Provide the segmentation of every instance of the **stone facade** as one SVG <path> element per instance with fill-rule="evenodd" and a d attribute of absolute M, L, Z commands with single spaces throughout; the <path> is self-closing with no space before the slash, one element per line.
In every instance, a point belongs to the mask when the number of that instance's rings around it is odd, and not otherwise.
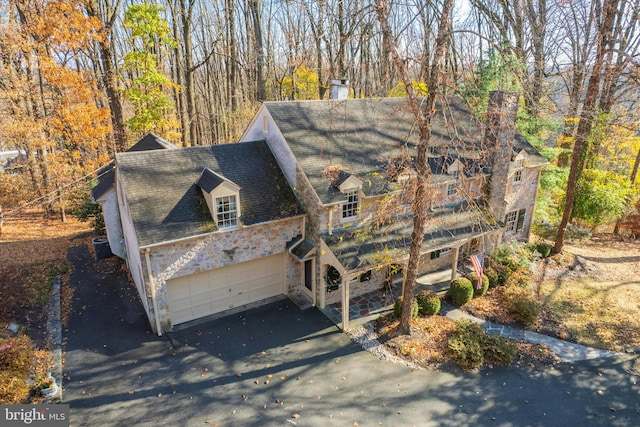
<path fill-rule="evenodd" d="M 160 319 L 163 330 L 172 329 L 168 308 L 166 282 L 171 279 L 253 260 L 285 252 L 287 242 L 302 233 L 303 218 L 293 218 L 229 231 L 215 233 L 151 248 L 150 256 L 156 300 Z M 301 285 L 300 265 L 298 261 L 287 255 L 285 269 L 286 289 L 290 291 Z M 143 269 L 146 273 L 146 262 Z"/>

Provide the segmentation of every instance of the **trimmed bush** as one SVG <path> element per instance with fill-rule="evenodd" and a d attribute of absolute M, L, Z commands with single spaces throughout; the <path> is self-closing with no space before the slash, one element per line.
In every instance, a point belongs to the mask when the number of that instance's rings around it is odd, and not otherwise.
<path fill-rule="evenodd" d="M 479 290 L 477 287 L 478 278 L 477 273 L 471 272 L 465 277 L 472 283 L 474 294 L 474 296 L 480 296 L 484 295 L 488 291 L 489 285 L 489 279 L 486 274 L 483 274 L 481 287 Z"/>
<path fill-rule="evenodd" d="M 499 276 L 497 272 L 494 268 L 487 268 L 484 273 L 488 279 L 489 281 L 489 288 L 493 288 L 499 285 Z"/>
<path fill-rule="evenodd" d="M 525 326 L 529 326 L 535 323 L 540 313 L 540 305 L 534 298 L 530 291 L 522 287 L 516 286 L 507 286 L 502 296 L 508 310 L 515 318 L 519 322 Z"/>
<path fill-rule="evenodd" d="M 402 311 L 403 297 L 399 297 L 394 304 L 394 314 L 396 318 L 400 318 L 402 314 Z M 417 318 L 419 310 L 418 302 L 417 302 L 415 298 L 413 300 L 412 309 L 412 313 L 411 317 L 413 318 Z"/>
<path fill-rule="evenodd" d="M 462 305 L 470 301 L 473 297 L 474 291 L 472 283 L 467 278 L 459 277 L 451 281 L 449 293 L 454 304 Z"/>
<path fill-rule="evenodd" d="M 431 290 L 424 290 L 419 292 L 416 298 L 417 303 L 419 307 L 419 314 L 427 316 L 428 315 L 434 315 L 438 314 L 441 308 L 441 300 L 435 292 Z"/>
<path fill-rule="evenodd" d="M 536 250 L 540 255 L 542 258 L 546 258 L 550 255 L 552 248 L 553 247 L 549 244 L 544 242 L 540 242 L 536 244 Z"/>

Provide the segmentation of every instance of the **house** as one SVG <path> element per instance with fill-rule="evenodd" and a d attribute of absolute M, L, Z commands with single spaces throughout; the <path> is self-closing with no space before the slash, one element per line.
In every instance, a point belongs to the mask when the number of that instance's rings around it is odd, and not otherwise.
<path fill-rule="evenodd" d="M 158 333 L 169 330 L 175 325 L 218 313 L 245 308 L 254 303 L 281 297 L 296 288 L 303 273 L 301 262 L 289 252 L 293 242 L 303 234 L 305 218 L 304 213 L 293 191 L 289 186 L 265 141 L 120 153 L 115 158 L 116 192 L 129 269 L 153 328 Z"/>
<path fill-rule="evenodd" d="M 316 305 L 321 308 L 342 300 L 342 328 L 348 328 L 348 309 L 351 298 L 403 280 L 412 230 L 411 203 L 404 190 L 415 176 L 412 166 L 419 132 L 406 100 L 402 98 L 377 99 L 334 99 L 321 101 L 265 102 L 243 136 L 242 141 L 265 139 L 277 158 L 288 181 L 301 200 L 306 212 L 305 237 L 316 246 L 315 269 L 310 280 Z M 432 143 L 428 161 L 431 171 L 429 200 L 424 201 L 431 213 L 422 248 L 419 274 L 450 267 L 455 276 L 460 261 L 477 252 L 489 254 L 496 245 L 506 239 L 528 240 L 541 169 L 547 162 L 525 139 L 514 133 L 518 94 L 494 91 L 491 95 L 487 120 L 488 126 L 478 121 L 461 99 L 451 98 L 439 103 L 432 124 Z"/>
<path fill-rule="evenodd" d="M 126 260 L 125 241 L 120 220 L 120 216 L 115 189 L 115 161 L 113 161 L 103 167 L 98 172 L 98 180 L 96 186 L 91 189 L 90 194 L 93 202 L 101 205 L 105 222 L 106 231 L 111 253 Z M 130 152 L 165 149 L 177 149 L 177 146 L 163 139 L 152 133 L 144 137 L 127 150 Z"/>
<path fill-rule="evenodd" d="M 387 286 L 402 286 L 412 229 L 411 187 L 416 175 L 413 167 L 419 130 L 404 98 L 350 99 L 264 103 L 239 143 L 116 154 L 115 165 L 115 190 L 127 263 L 154 331 L 160 333 L 180 324 L 214 314 L 227 313 L 287 295 L 297 302 L 322 308 L 330 304 L 342 304 L 342 329 L 348 329 L 350 299 Z M 472 253 L 488 253 L 505 239 L 528 240 L 541 169 L 547 161 L 523 138 L 515 133 L 516 93 L 493 92 L 486 123 L 480 122 L 460 99 L 450 98 L 438 105 L 428 163 L 431 171 L 428 200 L 422 201 L 430 213 L 422 247 L 420 274 L 450 267 L 453 276 Z M 344 94 L 339 80 L 333 93 Z"/>

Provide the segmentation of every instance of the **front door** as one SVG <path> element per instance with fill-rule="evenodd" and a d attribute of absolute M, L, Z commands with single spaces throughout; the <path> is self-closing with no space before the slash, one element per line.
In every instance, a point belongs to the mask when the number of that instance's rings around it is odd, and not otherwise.
<path fill-rule="evenodd" d="M 304 263 L 304 286 L 308 293 L 313 294 L 313 260 L 306 260 Z"/>

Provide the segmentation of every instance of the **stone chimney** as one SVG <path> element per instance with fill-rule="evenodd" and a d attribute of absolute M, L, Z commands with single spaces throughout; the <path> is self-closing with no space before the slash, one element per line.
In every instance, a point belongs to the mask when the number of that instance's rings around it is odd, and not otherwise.
<path fill-rule="evenodd" d="M 348 98 L 349 90 L 349 79 L 335 79 L 331 81 L 331 89 L 330 96 L 331 94 L 331 99 L 336 100 L 345 100 Z"/>
<path fill-rule="evenodd" d="M 498 221 L 504 221 L 506 213 L 506 193 L 508 182 L 509 167 L 513 152 L 513 144 L 515 136 L 515 122 L 518 106 L 519 93 L 515 92 L 501 91 L 492 91 L 489 95 L 485 136 L 485 144 L 491 169 L 491 175 L 488 185 L 488 209 Z"/>

